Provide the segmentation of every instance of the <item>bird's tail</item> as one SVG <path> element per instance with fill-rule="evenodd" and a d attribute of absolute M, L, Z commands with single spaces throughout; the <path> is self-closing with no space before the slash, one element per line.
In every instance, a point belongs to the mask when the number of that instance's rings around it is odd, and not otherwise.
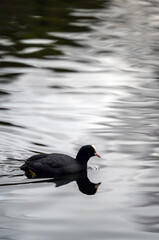
<path fill-rule="evenodd" d="M 20 169 L 24 171 L 28 170 L 27 165 L 24 163 L 21 167 L 20 165 Z"/>

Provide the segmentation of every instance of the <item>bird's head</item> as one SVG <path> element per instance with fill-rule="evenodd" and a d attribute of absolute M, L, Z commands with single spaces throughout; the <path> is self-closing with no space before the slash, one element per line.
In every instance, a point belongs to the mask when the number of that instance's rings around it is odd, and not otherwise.
<path fill-rule="evenodd" d="M 79 150 L 77 154 L 76 159 L 81 161 L 85 161 L 87 162 L 91 157 L 96 156 L 100 158 L 101 158 L 99 154 L 98 154 L 94 145 L 84 145 L 86 146 L 82 146 Z"/>

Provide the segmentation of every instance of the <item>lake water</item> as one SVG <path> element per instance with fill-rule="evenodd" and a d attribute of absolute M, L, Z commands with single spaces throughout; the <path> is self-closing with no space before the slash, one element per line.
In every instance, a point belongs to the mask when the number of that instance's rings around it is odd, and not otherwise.
<path fill-rule="evenodd" d="M 0 240 L 51 240 L 96 239 L 129 240 L 159 240 L 159 235 L 159 2 L 154 0 L 150 1 L 138 0 L 89 0 L 85 1 L 29 0 L 0 0 L 0 112 Z M 19 168 L 23 163 L 25 159 L 36 153 L 43 153 L 60 152 L 75 156 L 79 148 L 86 144 L 94 144 L 102 157 L 101 159 L 93 158 L 89 161 L 87 176 L 74 177 L 57 181 L 41 179 L 27 179 Z M 98 186 L 97 192 L 90 192 L 91 186 Z"/>

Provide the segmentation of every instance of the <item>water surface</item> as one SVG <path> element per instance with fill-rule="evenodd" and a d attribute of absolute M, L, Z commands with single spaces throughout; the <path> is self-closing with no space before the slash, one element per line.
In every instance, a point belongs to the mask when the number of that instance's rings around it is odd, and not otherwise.
<path fill-rule="evenodd" d="M 159 5 L 157 1 L 133 0 L 106 1 L 102 0 L 90 1 L 68 1 L 44 0 L 38 1 L 14 0 L 10 1 L 2 0 L 0 4 L 0 113 L 0 129 L 1 133 L 0 142 L 0 238 L 13 240 L 28 239 L 36 240 L 51 239 L 114 239 L 157 240 L 159 229 L 159 142 L 158 138 L 159 98 L 159 80 L 158 70 L 159 50 L 158 39 Z M 43 153 L 60 152 L 75 156 L 79 148 L 85 144 L 94 144 L 103 159 L 91 158 L 87 173 L 89 180 L 79 184 L 79 178 L 65 179 L 59 181 L 27 179 L 19 168 L 26 158 L 36 153 Z M 88 182 L 96 184 L 101 182 L 95 195 L 78 186 L 87 186 Z M 87 190 L 91 188 L 90 184 Z"/>

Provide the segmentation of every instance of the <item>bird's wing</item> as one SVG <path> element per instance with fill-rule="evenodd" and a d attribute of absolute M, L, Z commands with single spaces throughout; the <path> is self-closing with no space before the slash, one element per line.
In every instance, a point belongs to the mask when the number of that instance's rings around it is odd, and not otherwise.
<path fill-rule="evenodd" d="M 55 154 L 49 154 L 47 158 L 47 162 L 48 166 L 55 168 L 57 168 L 69 165 L 69 164 L 73 163 L 74 159 L 71 157 L 67 155 L 63 154 L 59 154 L 53 153 Z"/>
<path fill-rule="evenodd" d="M 62 154 L 58 154 L 54 153 L 55 154 L 46 154 L 36 155 L 28 159 L 26 163 L 29 168 L 29 169 L 33 170 L 48 171 L 48 172 L 52 169 L 62 168 L 63 167 L 67 166 L 73 162 L 74 160 L 73 158 L 67 155 Z"/>
<path fill-rule="evenodd" d="M 49 154 L 36 154 L 38 155 L 34 155 L 27 159 L 26 162 L 26 163 L 30 162 L 34 162 L 34 161 L 42 159 L 47 157 Z"/>

